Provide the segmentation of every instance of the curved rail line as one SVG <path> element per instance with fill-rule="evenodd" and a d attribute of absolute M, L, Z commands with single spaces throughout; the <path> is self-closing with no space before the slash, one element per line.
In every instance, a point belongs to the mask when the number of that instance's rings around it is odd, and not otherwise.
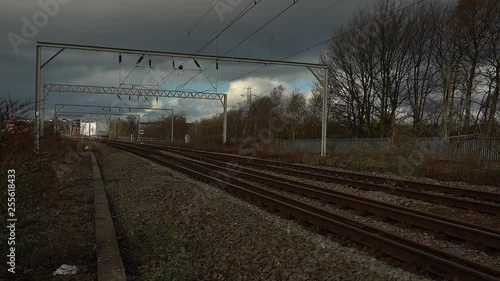
<path fill-rule="evenodd" d="M 312 198 L 357 210 L 368 214 L 377 215 L 403 223 L 413 225 L 418 227 L 445 234 L 452 237 L 482 245 L 495 249 L 500 249 L 500 231 L 495 229 L 450 218 L 426 212 L 415 210 L 397 205 L 345 193 L 322 187 L 316 186 L 276 175 L 270 175 L 234 164 L 211 159 L 199 156 L 194 156 L 188 153 L 182 152 L 175 152 L 175 153 L 186 157 L 196 157 L 203 161 L 188 160 L 195 164 L 216 170 L 222 170 L 234 176 L 261 183 L 291 192 L 303 195 Z"/>
<path fill-rule="evenodd" d="M 462 258 L 422 244 L 331 213 L 320 208 L 290 198 L 277 193 L 243 181 L 212 169 L 205 167 L 198 162 L 177 157 L 168 156 L 149 149 L 125 144 L 105 142 L 110 145 L 130 152 L 169 167 L 203 181 L 218 185 L 226 190 L 288 215 L 305 220 L 312 224 L 326 229 L 331 232 L 386 254 L 392 257 L 410 264 L 415 265 L 428 272 L 450 280 L 500 280 L 500 271 L 496 269 Z"/>
<path fill-rule="evenodd" d="M 366 181 L 355 180 L 344 177 L 339 177 L 329 174 L 317 173 L 310 171 L 302 171 L 295 169 L 285 168 L 284 165 L 298 166 L 305 167 L 307 166 L 290 164 L 278 165 L 272 165 L 268 162 L 276 163 L 280 163 L 272 161 L 225 154 L 208 152 L 169 147 L 167 146 L 148 144 L 141 144 L 145 146 L 162 150 L 190 153 L 248 166 L 257 167 L 266 170 L 288 175 L 326 182 L 340 184 L 364 190 L 379 191 L 399 196 L 441 204 L 448 206 L 455 207 L 467 210 L 472 210 L 494 215 L 500 214 L 500 205 L 495 203 L 479 202 L 473 200 L 453 197 L 425 192 L 419 191 L 426 188 L 419 188 L 395 186 L 391 186 L 373 183 Z M 474 198 L 482 197 L 487 193 L 492 199 L 496 196 L 500 196 L 500 193 L 493 193 L 449 187 L 440 185 L 432 185 L 439 187 L 439 190 L 433 190 L 441 193 L 443 189 L 452 188 L 445 193 L 459 195 L 453 192 L 458 189 L 461 192 L 468 191 L 469 194 L 475 194 Z M 429 187 L 428 183 L 422 185 Z M 330 171 L 326 169 L 321 170 Z M 385 179 L 389 181 L 392 179 Z"/>
<path fill-rule="evenodd" d="M 426 183 L 408 180 L 403 180 L 371 175 L 367 175 L 359 173 L 342 171 L 326 168 L 281 162 L 270 160 L 244 156 L 232 154 L 188 149 L 174 147 L 162 145 L 150 144 L 142 144 L 144 145 L 153 146 L 159 148 L 165 148 L 196 153 L 208 155 L 217 155 L 229 159 L 237 160 L 238 159 L 247 161 L 250 163 L 263 163 L 274 166 L 283 167 L 295 170 L 300 170 L 309 172 L 359 180 L 387 184 L 395 186 L 404 187 L 420 190 L 426 190 L 459 196 L 473 198 L 487 201 L 491 201 L 500 203 L 500 193 L 480 191 L 450 186 Z"/>

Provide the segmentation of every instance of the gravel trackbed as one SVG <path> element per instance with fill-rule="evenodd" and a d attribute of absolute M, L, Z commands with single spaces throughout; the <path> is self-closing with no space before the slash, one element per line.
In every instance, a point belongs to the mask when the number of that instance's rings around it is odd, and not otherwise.
<path fill-rule="evenodd" d="M 129 280 L 144 280 L 143 269 L 151 266 L 151 259 L 146 259 L 142 253 L 149 251 L 150 244 L 140 242 L 142 229 L 162 229 L 157 227 L 175 223 L 175 237 L 181 237 L 189 254 L 190 271 L 188 280 L 427 280 L 424 276 L 404 271 L 382 260 L 378 260 L 361 250 L 341 245 L 325 236 L 311 232 L 295 222 L 278 216 L 232 196 L 215 187 L 200 183 L 172 170 L 149 161 L 111 147 L 96 143 L 94 147 L 102 170 L 105 187 L 111 205 L 121 250 Z"/>

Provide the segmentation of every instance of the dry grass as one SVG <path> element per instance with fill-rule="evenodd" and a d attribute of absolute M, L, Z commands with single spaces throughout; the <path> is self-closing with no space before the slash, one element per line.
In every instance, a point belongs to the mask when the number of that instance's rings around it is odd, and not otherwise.
<path fill-rule="evenodd" d="M 42 142 L 42 152 L 38 155 L 33 152 L 33 131 L 27 131 L 9 135 L 4 144 L 3 156 L 1 160 L 0 181 L 6 179 L 6 169 L 16 169 L 16 217 L 18 221 L 16 228 L 17 235 L 16 246 L 16 275 L 8 276 L 0 275 L 0 279 L 7 277 L 11 280 L 48 280 L 51 273 L 63 263 L 77 265 L 80 270 L 79 276 L 75 276 L 70 280 L 90 280 L 95 278 L 94 236 L 93 229 L 89 227 L 93 224 L 93 192 L 90 159 L 80 157 L 81 161 L 70 160 L 66 155 L 77 151 L 78 142 L 50 137 L 46 137 Z M 7 195 L 6 189 L 2 189 L 1 195 L 3 203 Z M 5 248 L 6 244 L 2 240 L 1 246 L 2 252 L 7 252 Z M 7 273 L 5 265 L 0 266 L 2 274 Z M 0 219 L 5 220 L 6 212 L 1 212 Z M 62 172 L 57 169 L 61 164 L 66 168 Z M 7 237 L 4 229 L 1 237 Z"/>

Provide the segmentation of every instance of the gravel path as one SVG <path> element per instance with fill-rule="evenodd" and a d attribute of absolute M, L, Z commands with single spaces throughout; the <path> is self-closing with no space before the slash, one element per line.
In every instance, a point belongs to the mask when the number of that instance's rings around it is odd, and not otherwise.
<path fill-rule="evenodd" d="M 283 219 L 229 195 L 215 187 L 200 183 L 169 169 L 138 157 L 103 145 L 98 145 L 97 150 L 103 153 L 100 157 L 105 185 L 110 200 L 114 206 L 114 214 L 119 222 L 126 224 L 127 220 L 139 217 L 144 225 L 160 224 L 166 221 L 176 221 L 179 233 L 187 240 L 192 257 L 193 267 L 200 280 L 427 280 L 425 277 L 404 271 L 354 248 L 343 246 L 321 235 L 310 232 L 292 221 Z M 129 256 L 140 261 L 139 253 L 125 252 Z"/>

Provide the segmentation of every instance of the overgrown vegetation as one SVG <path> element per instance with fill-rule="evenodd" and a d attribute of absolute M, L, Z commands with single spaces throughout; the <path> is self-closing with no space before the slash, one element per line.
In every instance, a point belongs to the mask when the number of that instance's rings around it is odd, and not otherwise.
<path fill-rule="evenodd" d="M 32 104 L 30 100 L 17 100 L 9 98 L 4 98 L 0 97 L 0 173 L 4 172 L 7 168 L 20 162 L 23 158 L 25 151 L 26 153 L 25 146 L 30 139 L 33 144 L 33 139 L 32 124 L 27 118 L 28 113 L 32 110 Z"/>
<path fill-rule="evenodd" d="M 176 227 L 175 223 L 169 223 L 164 226 L 151 226 L 142 230 L 144 245 L 143 249 L 147 249 L 144 254 L 150 262 L 142 270 L 144 280 L 159 281 L 167 280 L 178 281 L 189 280 L 193 278 L 191 262 L 191 256 L 186 247 L 186 242 L 176 234 Z"/>
<path fill-rule="evenodd" d="M 65 155 L 70 151 L 76 150 L 77 143 L 72 141 L 58 140 L 51 137 L 45 138 L 42 144 L 42 154 L 36 155 L 33 151 L 33 131 L 29 131 L 8 135 L 19 141 L 12 145 L 12 150 L 5 150 L 4 157 L 10 161 L 2 163 L 3 169 L 0 175 L 0 179 L 6 179 L 5 169 L 16 169 L 16 240 L 16 275 L 7 276 L 9 280 L 31 280 L 46 279 L 62 264 L 73 264 L 78 266 L 80 272 L 71 280 L 87 280 L 95 278 L 94 236 L 93 229 L 88 227 L 93 225 L 93 194 L 89 161 L 82 161 L 82 166 L 75 167 L 80 163 L 69 163 Z M 65 182 L 61 182 L 53 168 L 62 162 L 67 168 L 62 178 Z M 6 252 L 7 243 L 1 242 L 2 252 Z M 2 231 L 2 240 L 8 236 L 5 227 Z M 1 212 L 0 219 L 5 221 L 7 212 Z M 6 199 L 6 189 L 2 189 L 1 196 Z M 4 262 L 1 267 L 3 273 L 7 273 Z M 7 139 L 7 144 L 11 145 L 11 141 Z"/>
<path fill-rule="evenodd" d="M 188 242 L 177 233 L 176 223 L 162 221 L 156 224 L 146 223 L 134 216 L 127 219 L 126 224 L 121 224 L 118 217 L 117 229 L 123 260 L 128 273 L 140 277 L 140 280 L 157 281 L 170 280 L 177 281 L 192 280 L 196 277 L 192 265 L 192 256 L 188 249 Z M 111 200 L 112 208 L 116 207 Z"/>

